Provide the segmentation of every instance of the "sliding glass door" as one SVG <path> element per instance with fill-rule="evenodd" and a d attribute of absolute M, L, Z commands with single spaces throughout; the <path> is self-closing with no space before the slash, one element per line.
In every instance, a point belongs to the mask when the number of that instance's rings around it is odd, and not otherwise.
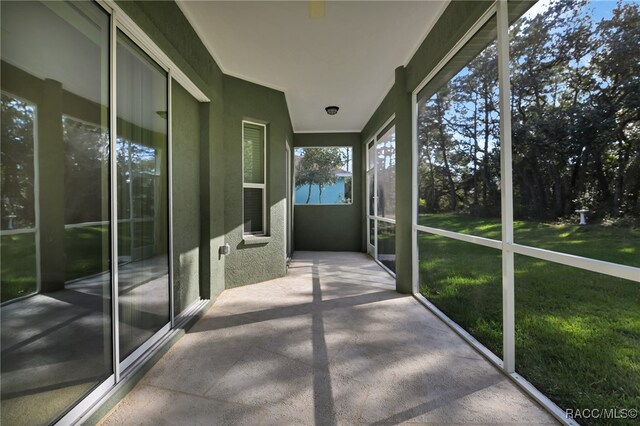
<path fill-rule="evenodd" d="M 109 127 L 109 15 L 98 5 L 87 2 L 1 2 L 2 47 L 1 78 L 2 99 L 1 148 L 1 290 L 1 423 L 8 425 L 35 425 L 53 422 L 113 374 L 111 297 L 112 285 L 110 256 Z"/>
<path fill-rule="evenodd" d="M 119 356 L 121 361 L 131 354 L 170 321 L 169 297 L 168 173 L 167 73 L 161 68 L 123 33 L 118 30 L 117 39 L 117 147 L 117 185 L 116 192 L 118 243 Z"/>
<path fill-rule="evenodd" d="M 1 424 L 36 425 L 56 422 L 88 396 L 102 392 L 125 375 L 128 366 L 170 328 L 169 127 L 169 74 L 120 30 L 114 35 L 112 18 L 104 8 L 93 2 L 2 2 L 1 123 L 0 207 L 1 269 Z"/>

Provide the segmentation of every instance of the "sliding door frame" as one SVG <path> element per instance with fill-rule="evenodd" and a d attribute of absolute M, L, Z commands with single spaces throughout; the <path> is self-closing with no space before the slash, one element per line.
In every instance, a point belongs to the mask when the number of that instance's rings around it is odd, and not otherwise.
<path fill-rule="evenodd" d="M 111 284 L 111 306 L 112 360 L 113 373 L 58 420 L 57 424 L 61 425 L 74 424 L 82 419 L 86 419 L 96 410 L 100 403 L 114 392 L 116 386 L 121 383 L 139 369 L 154 351 L 158 349 L 176 330 L 176 326 L 183 324 L 187 318 L 206 306 L 207 301 L 200 298 L 194 302 L 176 317 L 174 312 L 173 245 L 174 241 L 173 218 L 173 184 L 172 113 L 172 82 L 176 81 L 199 102 L 210 102 L 210 100 L 187 76 L 117 4 L 114 0 L 96 0 L 97 4 L 109 15 L 110 22 L 109 27 L 109 156 L 110 160 L 109 171 L 110 228 Z M 117 34 L 119 30 L 123 33 L 161 68 L 167 73 L 167 173 L 168 207 L 167 214 L 168 248 L 169 322 L 158 331 L 126 358 L 120 362 L 119 332 L 118 263 L 117 176 L 117 51 Z"/>

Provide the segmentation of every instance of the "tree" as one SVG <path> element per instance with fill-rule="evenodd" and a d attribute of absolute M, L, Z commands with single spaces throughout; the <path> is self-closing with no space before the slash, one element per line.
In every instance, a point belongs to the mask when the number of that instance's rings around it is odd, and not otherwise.
<path fill-rule="evenodd" d="M 303 154 L 300 160 L 296 166 L 296 187 L 299 188 L 308 184 L 308 192 L 306 204 L 310 202 L 312 186 L 317 185 L 319 189 L 319 201 L 322 202 L 322 194 L 323 188 L 327 185 L 332 185 L 336 183 L 336 170 L 344 166 L 345 158 L 339 147 L 334 147 L 324 148 L 304 148 Z"/>
<path fill-rule="evenodd" d="M 1 118 L 2 122 L 0 175 L 1 179 L 2 197 L 1 208 L 2 226 L 4 230 L 8 225 L 8 217 L 15 216 L 12 224 L 14 228 L 27 228 L 35 226 L 34 157 L 34 143 L 35 107 L 3 93 L 1 104 Z"/>

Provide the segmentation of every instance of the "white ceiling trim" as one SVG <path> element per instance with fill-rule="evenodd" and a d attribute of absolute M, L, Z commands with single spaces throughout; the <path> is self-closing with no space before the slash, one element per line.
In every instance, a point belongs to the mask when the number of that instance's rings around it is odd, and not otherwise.
<path fill-rule="evenodd" d="M 360 133 L 360 130 L 348 130 L 343 129 L 337 130 L 299 130 L 293 129 L 293 133 L 296 134 L 319 134 L 352 133 Z"/>

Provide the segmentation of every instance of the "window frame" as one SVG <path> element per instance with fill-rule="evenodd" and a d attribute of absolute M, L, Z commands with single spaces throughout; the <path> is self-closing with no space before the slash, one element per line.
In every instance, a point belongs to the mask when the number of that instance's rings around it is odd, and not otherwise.
<path fill-rule="evenodd" d="M 295 199 L 296 180 L 295 163 L 293 167 L 293 188 L 292 186 L 293 197 L 292 204 L 295 206 L 316 206 L 314 207 L 323 206 L 352 206 L 354 203 L 354 183 L 355 175 L 353 171 L 353 167 L 354 161 L 353 157 L 354 147 L 349 145 L 322 146 L 314 145 L 312 146 L 296 146 L 293 148 L 294 158 L 294 164 L 295 162 L 295 151 L 299 149 L 308 149 L 315 148 L 313 149 L 334 148 L 342 148 L 349 149 L 351 152 L 351 188 L 351 197 L 349 203 L 308 203 L 310 204 L 302 203 L 297 203 Z"/>
<path fill-rule="evenodd" d="M 242 199 L 241 197 L 242 211 L 243 237 L 260 237 L 268 235 L 267 216 L 266 211 L 267 201 L 267 125 L 256 121 L 246 120 L 242 120 L 242 136 L 241 140 L 242 144 L 242 159 L 241 163 L 242 167 Z M 261 127 L 263 134 L 263 183 L 245 183 L 244 170 L 245 150 L 244 146 L 245 136 L 245 124 Z M 252 232 L 248 232 L 244 230 L 245 218 L 244 193 L 245 189 L 258 189 L 262 190 L 262 228 L 260 231 Z"/>

